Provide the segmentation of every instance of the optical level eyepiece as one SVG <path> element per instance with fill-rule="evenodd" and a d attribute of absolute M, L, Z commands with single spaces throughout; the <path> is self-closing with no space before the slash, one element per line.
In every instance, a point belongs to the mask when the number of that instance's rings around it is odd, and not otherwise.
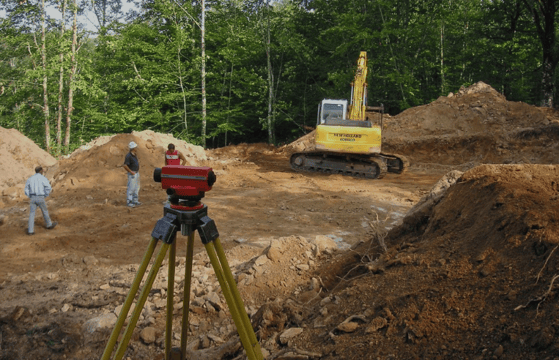
<path fill-rule="evenodd" d="M 162 169 L 160 168 L 155 168 L 153 176 L 155 182 L 157 182 L 161 183 L 161 179 Z"/>

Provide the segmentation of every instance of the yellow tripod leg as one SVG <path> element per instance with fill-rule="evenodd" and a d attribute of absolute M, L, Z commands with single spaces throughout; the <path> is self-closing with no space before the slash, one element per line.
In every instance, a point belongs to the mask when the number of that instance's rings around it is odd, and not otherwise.
<path fill-rule="evenodd" d="M 138 290 L 145 273 L 150 260 L 154 252 L 158 240 L 152 237 L 134 280 L 116 322 L 115 326 L 102 356 L 101 360 L 109 360 L 119 335 L 129 311 L 131 307 L 131 305 Z"/>
<path fill-rule="evenodd" d="M 224 275 L 222 267 L 216 254 L 216 251 L 213 242 L 208 242 L 205 246 L 210 259 L 228 305 L 232 316 L 237 328 L 240 338 L 249 360 L 263 359 L 261 354 L 259 359 L 256 357 L 255 352 L 250 340 L 245 324 L 241 318 L 240 311 L 236 302 L 234 299 Z"/>
<path fill-rule="evenodd" d="M 175 234 L 170 247 L 169 254 L 167 293 L 167 309 L 166 320 L 165 343 L 165 359 L 169 359 L 169 355 L 172 347 L 172 336 L 173 314 L 174 287 L 175 277 L 175 270 L 176 248 L 176 234 Z"/>
<path fill-rule="evenodd" d="M 133 312 L 129 323 L 126 329 L 122 340 L 117 349 L 117 352 L 115 356 L 115 360 L 121 360 L 125 353 L 126 349 L 136 325 L 143 307 L 148 296 L 161 265 L 170 245 L 165 243 L 163 243 L 154 263 L 147 278 Z"/>
<path fill-rule="evenodd" d="M 235 280 L 231 271 L 219 238 L 214 241 L 215 250 L 222 266 L 225 277 L 231 291 L 234 300 L 240 313 L 241 319 L 243 322 L 255 354 L 257 359 L 262 360 L 263 357 L 260 346 L 253 329 L 240 294 L 236 285 Z"/>
<path fill-rule="evenodd" d="M 181 354 L 182 360 L 186 360 L 186 352 L 188 333 L 189 309 L 191 282 L 193 264 L 193 260 L 194 238 L 195 234 L 192 230 L 188 236 L 186 253 L 185 276 L 185 280 L 183 300 L 182 326 L 181 335 Z"/>

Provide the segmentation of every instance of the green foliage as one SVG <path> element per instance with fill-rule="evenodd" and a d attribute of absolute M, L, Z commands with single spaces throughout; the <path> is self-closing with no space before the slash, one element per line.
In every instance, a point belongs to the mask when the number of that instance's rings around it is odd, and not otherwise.
<path fill-rule="evenodd" d="M 315 125 L 317 104 L 324 98 L 348 98 L 359 52 L 367 50 L 369 72 L 368 105 L 384 104 L 392 115 L 412 106 L 422 105 L 477 81 L 484 81 L 512 100 L 537 104 L 541 99 L 542 48 L 532 14 L 523 0 L 501 0 L 486 2 L 471 0 L 442 2 L 430 0 L 315 0 L 304 4 L 289 0 L 268 3 L 243 0 L 216 0 L 207 2 L 205 35 L 206 53 L 207 143 L 216 146 L 245 142 L 263 142 L 268 140 L 268 54 L 273 75 L 272 126 L 276 143 L 284 143 L 304 134 L 306 127 Z M 96 2 L 97 14 L 103 14 L 103 9 L 112 9 L 96 37 L 81 31 L 79 37 L 78 70 L 72 84 L 67 83 L 70 66 L 70 30 L 61 38 L 57 22 L 47 21 L 47 72 L 40 67 L 40 53 L 35 41 L 40 34 L 39 22 L 40 8 L 36 0 L 20 3 L 0 0 L 0 9 L 6 10 L 8 16 L 0 22 L 0 125 L 18 129 L 39 144 L 44 144 L 42 80 L 47 75 L 52 132 L 58 95 L 59 53 L 64 53 L 65 88 L 74 88 L 74 111 L 72 116 L 71 149 L 100 135 L 149 129 L 174 135 L 193 143 L 201 143 L 202 116 L 200 3 L 180 0 L 147 0 L 127 22 L 120 22 L 119 1 Z M 270 33 L 270 53 L 266 53 L 268 29 Z M 55 143 L 54 153 L 64 153 Z"/>

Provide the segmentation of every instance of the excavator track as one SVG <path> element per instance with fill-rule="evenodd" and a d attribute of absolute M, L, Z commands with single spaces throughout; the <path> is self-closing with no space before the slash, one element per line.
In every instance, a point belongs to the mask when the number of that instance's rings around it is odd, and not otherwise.
<path fill-rule="evenodd" d="M 382 154 L 381 152 L 380 156 L 386 159 L 387 166 L 388 170 L 387 171 L 392 173 L 401 174 L 405 172 L 408 168 L 410 164 L 409 165 L 409 160 L 405 157 L 401 155 L 393 154 Z"/>
<path fill-rule="evenodd" d="M 404 157 L 388 154 L 364 155 L 356 154 L 313 151 L 293 154 L 290 159 L 291 168 L 297 171 L 303 171 L 330 174 L 341 174 L 358 178 L 375 179 L 381 179 L 387 172 L 400 173 L 404 172 L 409 163 Z"/>

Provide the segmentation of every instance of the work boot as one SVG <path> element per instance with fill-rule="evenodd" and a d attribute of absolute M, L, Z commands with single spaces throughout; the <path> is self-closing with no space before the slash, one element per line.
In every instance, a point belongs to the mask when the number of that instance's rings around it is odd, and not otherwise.
<path fill-rule="evenodd" d="M 139 206 L 143 204 L 140 202 L 135 202 L 134 204 L 135 206 Z"/>
<path fill-rule="evenodd" d="M 49 229 L 49 230 L 54 228 L 58 223 L 56 222 L 54 222 L 51 224 L 52 225 L 46 228 Z"/>
<path fill-rule="evenodd" d="M 127 206 L 133 208 L 136 206 L 132 203 L 127 204 Z"/>

